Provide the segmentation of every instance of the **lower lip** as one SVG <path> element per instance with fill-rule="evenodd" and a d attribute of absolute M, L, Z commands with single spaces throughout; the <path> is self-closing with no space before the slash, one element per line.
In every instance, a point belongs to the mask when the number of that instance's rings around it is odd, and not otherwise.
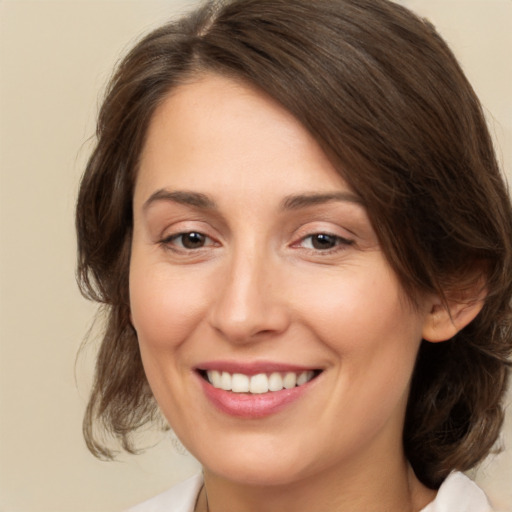
<path fill-rule="evenodd" d="M 240 393 L 236 393 L 215 388 L 203 378 L 198 375 L 203 391 L 212 404 L 218 409 L 224 413 L 235 417 L 252 419 L 261 418 L 277 413 L 298 400 L 309 390 L 312 383 L 316 381 L 318 377 L 307 383 L 290 389 L 285 389 L 278 391 L 259 394 Z"/>

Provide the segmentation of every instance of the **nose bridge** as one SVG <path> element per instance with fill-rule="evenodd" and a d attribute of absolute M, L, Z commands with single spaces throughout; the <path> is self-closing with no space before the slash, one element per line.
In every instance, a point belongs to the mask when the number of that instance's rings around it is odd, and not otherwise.
<path fill-rule="evenodd" d="M 213 326 L 229 340 L 239 342 L 249 342 L 257 335 L 283 332 L 288 323 L 285 304 L 279 299 L 277 277 L 278 270 L 275 263 L 263 246 L 252 241 L 247 240 L 234 248 L 226 264 L 222 277 L 222 282 L 216 295 L 216 300 L 212 310 L 211 321 Z"/>

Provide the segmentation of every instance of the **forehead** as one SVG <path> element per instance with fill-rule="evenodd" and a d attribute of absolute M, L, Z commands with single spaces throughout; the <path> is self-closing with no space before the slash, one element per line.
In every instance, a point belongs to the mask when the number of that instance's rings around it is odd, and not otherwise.
<path fill-rule="evenodd" d="M 242 82 L 214 74 L 207 74 L 174 89 L 156 110 L 149 127 L 141 158 L 135 196 L 141 200 L 160 188 L 186 188 L 219 194 L 251 189 L 255 193 L 270 192 L 288 188 L 288 193 L 302 193 L 311 190 L 330 192 L 348 187 L 314 138 L 293 115 L 264 93 Z"/>

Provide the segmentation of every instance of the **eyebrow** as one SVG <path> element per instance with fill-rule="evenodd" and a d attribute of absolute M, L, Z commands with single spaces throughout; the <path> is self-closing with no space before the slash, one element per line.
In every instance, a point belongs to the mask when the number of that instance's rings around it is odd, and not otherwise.
<path fill-rule="evenodd" d="M 297 210 L 316 205 L 332 202 L 349 202 L 363 206 L 362 200 L 357 195 L 347 192 L 337 192 L 335 193 L 314 193 L 291 195 L 286 197 L 281 203 L 281 210 Z M 143 210 L 147 210 L 152 204 L 161 201 L 173 202 L 207 210 L 217 209 L 217 204 L 208 196 L 202 193 L 187 191 L 170 191 L 166 189 L 159 189 L 150 196 L 145 202 L 143 206 Z"/>
<path fill-rule="evenodd" d="M 198 208 L 205 209 L 216 209 L 217 205 L 211 198 L 204 194 L 190 191 L 171 191 L 164 189 L 159 189 L 150 196 L 145 202 L 143 206 L 143 210 L 147 210 L 150 206 L 156 202 L 162 201 L 173 202 Z"/>
<path fill-rule="evenodd" d="M 347 192 L 338 192 L 334 193 L 321 193 L 301 194 L 288 196 L 282 201 L 281 208 L 283 210 L 296 210 L 330 202 L 347 202 L 357 204 L 363 206 L 363 203 L 360 197 L 355 194 Z"/>

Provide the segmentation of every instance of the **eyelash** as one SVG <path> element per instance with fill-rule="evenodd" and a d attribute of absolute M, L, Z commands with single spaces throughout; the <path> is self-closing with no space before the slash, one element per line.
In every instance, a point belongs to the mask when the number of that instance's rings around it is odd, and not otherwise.
<path fill-rule="evenodd" d="M 215 242 L 208 236 L 198 231 L 188 231 L 171 235 L 162 239 L 159 243 L 167 249 L 176 251 L 189 252 L 197 251 L 209 246 L 215 245 Z M 323 232 L 313 233 L 301 238 L 298 242 L 292 244 L 292 247 L 297 247 L 303 245 L 306 240 L 311 240 L 310 247 L 302 247 L 305 249 L 316 253 L 329 254 L 342 250 L 351 245 L 353 245 L 354 241 L 331 233 Z M 186 247 L 183 242 L 184 236 L 197 236 L 203 243 L 198 247 Z M 323 248 L 314 247 L 314 238 L 324 237 L 324 239 L 334 244 L 331 247 Z M 175 244 L 179 239 L 182 243 Z"/>
<path fill-rule="evenodd" d="M 176 251 L 188 252 L 197 251 L 202 249 L 206 246 L 215 245 L 215 242 L 208 236 L 198 231 L 188 231 L 171 235 L 164 238 L 159 242 L 164 248 L 169 249 Z M 201 245 L 200 247 L 185 247 L 183 243 L 183 238 L 188 235 L 189 236 L 194 235 L 198 236 L 205 242 L 209 240 L 211 243 Z M 176 244 L 176 241 L 181 239 L 181 243 Z"/>
<path fill-rule="evenodd" d="M 318 253 L 327 255 L 333 253 L 343 250 L 347 247 L 354 244 L 354 240 L 347 239 L 338 235 L 326 232 L 316 232 L 308 235 L 302 238 L 292 246 L 302 245 L 307 239 L 311 240 L 311 247 L 304 247 L 304 249 Z M 334 245 L 330 247 L 322 249 L 316 248 L 314 246 L 314 237 L 326 237 L 326 239 L 330 239 Z"/>

